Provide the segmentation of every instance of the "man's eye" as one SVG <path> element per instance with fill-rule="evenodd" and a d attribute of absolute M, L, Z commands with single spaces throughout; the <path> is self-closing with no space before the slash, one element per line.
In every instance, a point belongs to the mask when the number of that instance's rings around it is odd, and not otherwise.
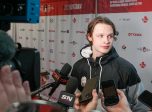
<path fill-rule="evenodd" d="M 100 38 L 103 38 L 103 35 L 99 35 Z"/>
<path fill-rule="evenodd" d="M 112 38 L 114 37 L 114 35 L 110 35 L 107 37 Z"/>

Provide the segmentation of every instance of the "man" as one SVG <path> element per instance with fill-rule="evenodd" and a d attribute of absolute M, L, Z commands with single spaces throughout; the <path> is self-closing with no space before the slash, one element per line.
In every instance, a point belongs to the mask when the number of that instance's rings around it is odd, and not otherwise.
<path fill-rule="evenodd" d="M 90 79 L 93 77 L 98 76 L 99 78 L 99 86 L 98 90 L 100 95 L 101 89 L 101 81 L 112 80 L 114 80 L 115 84 L 118 89 L 123 89 L 126 95 L 130 105 L 132 111 L 139 112 L 145 112 L 147 111 L 144 106 L 144 105 L 139 102 L 137 98 L 138 96 L 144 89 L 141 81 L 134 66 L 129 62 L 118 55 L 118 54 L 113 46 L 113 42 L 117 39 L 116 37 L 118 33 L 116 30 L 115 26 L 111 20 L 105 17 L 100 16 L 95 18 L 89 23 L 87 31 L 87 38 L 90 44 L 86 46 L 81 50 L 81 54 L 83 58 L 79 60 L 74 64 L 73 69 L 71 75 L 72 76 L 76 77 L 78 80 L 78 88 L 81 92 L 85 84 L 84 83 L 84 79 Z M 106 111 L 100 106 L 102 105 L 98 103 L 99 106 L 97 107 L 99 110 Z"/>

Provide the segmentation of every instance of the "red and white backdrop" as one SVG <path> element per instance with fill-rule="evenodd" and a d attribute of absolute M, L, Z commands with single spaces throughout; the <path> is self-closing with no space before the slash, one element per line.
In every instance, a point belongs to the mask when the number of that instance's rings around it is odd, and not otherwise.
<path fill-rule="evenodd" d="M 145 88 L 152 92 L 152 64 L 151 60 L 152 56 L 152 47 L 151 43 L 152 41 L 151 37 L 152 33 L 152 6 L 149 4 L 152 4 L 152 1 L 148 0 L 41 0 L 40 15 L 41 13 L 39 24 L 12 24 L 12 35 L 15 36 L 16 41 L 21 43 L 25 47 L 31 47 L 36 48 L 40 51 L 41 59 L 41 72 L 49 71 L 51 75 L 51 72 L 56 69 L 56 68 L 60 70 L 65 63 L 69 63 L 72 66 L 77 60 L 81 58 L 80 54 L 80 50 L 84 45 L 88 43 L 86 40 L 86 32 L 88 23 L 97 15 L 103 15 L 109 17 L 116 25 L 117 29 L 119 32 L 118 40 L 114 44 L 120 56 L 121 56 L 130 61 L 136 68 L 144 84 Z M 62 84 L 53 95 L 50 99 L 56 101 L 61 90 L 65 87 Z M 49 90 L 45 90 L 47 91 L 43 93 L 46 97 Z M 49 78 L 53 78 L 50 75 Z"/>

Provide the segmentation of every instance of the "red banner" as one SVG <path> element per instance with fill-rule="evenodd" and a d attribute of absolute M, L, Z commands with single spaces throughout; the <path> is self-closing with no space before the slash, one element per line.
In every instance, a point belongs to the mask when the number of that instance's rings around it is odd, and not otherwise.
<path fill-rule="evenodd" d="M 98 0 L 99 4 L 98 2 L 98 13 L 114 13 L 129 12 L 143 12 L 152 11 L 152 1 L 150 0 Z"/>
<path fill-rule="evenodd" d="M 95 1 L 91 0 L 51 0 L 53 1 L 49 0 L 41 0 L 40 15 L 43 16 L 58 15 L 66 15 L 81 14 L 90 14 L 95 13 Z"/>

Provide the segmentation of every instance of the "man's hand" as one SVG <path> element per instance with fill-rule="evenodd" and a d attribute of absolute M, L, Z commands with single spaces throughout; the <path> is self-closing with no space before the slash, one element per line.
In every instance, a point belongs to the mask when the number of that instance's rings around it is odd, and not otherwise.
<path fill-rule="evenodd" d="M 132 112 L 130 108 L 126 97 L 124 93 L 123 92 L 123 91 L 117 89 L 118 97 L 119 95 L 119 100 L 118 104 L 117 104 L 113 106 L 107 106 L 106 109 L 108 112 Z"/>
<path fill-rule="evenodd" d="M 8 109 L 11 104 L 15 102 L 19 102 L 30 101 L 31 99 L 30 89 L 28 81 L 26 81 L 22 84 L 21 76 L 20 75 L 19 71 L 16 70 L 12 71 L 11 70 L 9 66 L 7 65 L 3 66 L 0 70 L 0 93 L 1 91 L 0 100 L 0 112 L 4 112 Z"/>
<path fill-rule="evenodd" d="M 98 101 L 98 96 L 96 91 L 95 88 L 92 92 L 93 99 L 88 103 L 81 103 L 83 104 L 79 103 L 79 98 L 81 94 L 80 93 L 76 93 L 76 97 L 74 105 L 75 110 L 82 112 L 89 112 L 96 109 Z"/>

